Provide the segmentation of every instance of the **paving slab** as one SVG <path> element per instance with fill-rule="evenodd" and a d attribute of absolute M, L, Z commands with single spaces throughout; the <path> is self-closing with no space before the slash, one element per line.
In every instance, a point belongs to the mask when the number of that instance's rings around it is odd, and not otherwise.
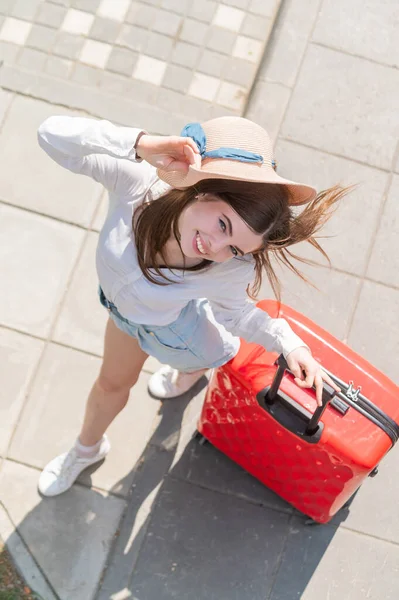
<path fill-rule="evenodd" d="M 98 292 L 98 279 L 95 266 L 95 254 L 98 241 L 98 233 L 91 232 L 86 239 L 82 254 L 76 267 L 66 295 L 65 300 L 56 324 L 53 336 L 54 341 L 101 356 L 103 352 L 103 347 L 105 326 L 108 319 L 108 311 L 99 303 Z"/>
<path fill-rule="evenodd" d="M 186 103 L 186 110 L 184 114 L 173 114 L 162 108 L 140 102 L 136 102 L 118 91 L 118 97 L 116 101 L 116 95 L 93 87 L 83 86 L 72 81 L 55 78 L 45 73 L 37 73 L 22 67 L 5 64 L 0 71 L 0 86 L 7 90 L 18 92 L 22 95 L 28 95 L 34 98 L 43 99 L 55 105 L 66 106 L 70 109 L 80 109 L 94 117 L 107 119 L 115 123 L 133 126 L 139 126 L 154 133 L 163 134 L 170 134 L 180 130 L 189 119 L 195 118 L 195 111 L 199 101 L 195 98 Z M 205 111 L 209 119 L 223 109 L 208 103 L 205 107 Z M 109 74 L 104 73 L 103 77 L 109 81 Z M 195 108 L 190 107 L 193 102 Z"/>
<path fill-rule="evenodd" d="M 399 589 L 398 567 L 399 547 L 386 541 L 368 537 L 342 528 L 337 529 L 331 526 L 304 526 L 300 520 L 294 519 L 291 524 L 285 549 L 270 600 L 286 600 L 290 599 L 313 600 L 320 598 L 331 600 L 360 600 L 366 598 L 372 600 L 388 599 L 393 600 L 398 597 Z"/>
<path fill-rule="evenodd" d="M 8 63 L 6 64 L 11 64 L 15 62 L 19 53 L 20 49 L 18 45 L 5 41 L 0 41 L 0 60 Z M 0 17 L 0 25 L 4 23 L 4 17 Z"/>
<path fill-rule="evenodd" d="M 174 463 L 177 461 L 181 453 L 185 451 L 185 447 L 195 431 L 200 409 L 206 392 L 208 381 L 207 377 L 203 376 L 188 392 L 177 398 L 164 400 L 161 404 L 156 421 L 156 428 L 151 439 L 151 443 L 164 450 L 175 453 L 174 459 Z"/>
<path fill-rule="evenodd" d="M 151 516 L 151 512 L 156 503 L 158 494 L 163 485 L 164 479 L 173 460 L 173 452 L 164 450 L 152 445 L 148 445 L 144 452 L 139 465 L 136 470 L 132 486 L 127 509 L 118 528 L 118 535 L 111 553 L 107 562 L 107 568 L 99 591 L 96 600 L 103 600 L 128 598 L 130 593 L 128 590 L 133 572 L 143 543 L 145 539 Z"/>
<path fill-rule="evenodd" d="M 0 126 L 1 126 L 4 120 L 7 113 L 7 111 L 15 95 L 11 93 L 0 89 Z"/>
<path fill-rule="evenodd" d="M 11 554 L 14 564 L 20 573 L 23 573 L 27 585 L 44 599 L 49 600 L 58 600 L 41 570 L 38 567 L 34 559 L 27 549 L 25 544 L 19 533 L 15 529 L 15 527 L 3 505 L 0 503 L 0 540 L 4 542 L 6 540 L 8 552 Z"/>
<path fill-rule="evenodd" d="M 181 428 L 176 447 L 172 446 L 174 453 L 174 458 L 171 467 L 171 471 L 177 465 L 183 455 L 186 451 L 186 447 L 191 441 L 197 429 L 198 420 L 202 409 L 204 398 L 208 387 L 204 386 L 205 376 L 198 383 L 196 387 L 196 394 L 194 396 L 190 392 L 185 396 L 189 398 L 188 404 L 184 404 L 184 413 L 181 422 Z M 168 449 L 169 446 L 161 439 L 159 444 L 156 435 L 154 439 L 160 448 Z M 209 378 L 211 372 L 207 372 L 207 377 Z M 185 403 L 185 399 L 181 401 Z"/>
<path fill-rule="evenodd" d="M 98 600 L 129 597 L 129 587 L 131 578 L 147 529 L 150 518 L 150 513 L 157 500 L 157 495 L 163 484 L 163 480 L 169 470 L 175 475 L 175 466 L 184 454 L 195 430 L 205 391 L 202 387 L 205 381 L 204 377 L 193 390 L 178 399 L 165 400 L 160 406 L 153 433 L 135 469 L 127 510 L 119 529 L 119 534 L 113 550 L 100 592 Z"/>
<path fill-rule="evenodd" d="M 0 234 L 0 278 L 5 288 L 0 298 L 0 324 L 45 338 L 49 332 L 85 236 L 84 230 L 16 207 L 0 204 L 0 218 L 3 225 Z M 18 285 L 14 284 L 18 273 Z"/>
<path fill-rule="evenodd" d="M 383 459 L 379 466 L 378 473 L 376 477 L 366 479 L 353 498 L 344 521 L 342 527 L 376 538 L 388 541 L 397 546 L 399 542 L 399 523 L 397 517 L 397 502 L 399 487 L 396 469 L 399 453 L 399 449 L 395 446 Z"/>
<path fill-rule="evenodd" d="M 23 91 L 34 97 L 85 110 L 93 114 L 106 113 L 104 105 L 108 104 L 108 115 L 113 110 L 107 94 L 112 92 L 115 109 L 113 121 L 118 113 L 127 111 L 129 105 L 132 116 L 139 111 L 144 128 L 149 126 L 143 121 L 145 115 L 159 133 L 165 133 L 161 115 L 166 119 L 164 98 L 159 91 L 177 87 L 184 97 L 183 114 L 194 117 L 198 99 L 202 101 L 209 118 L 220 110 L 242 114 L 277 13 L 281 0 L 255 1 L 231 4 L 211 1 L 202 2 L 197 6 L 190 2 L 165 0 L 161 2 L 103 2 L 54 5 L 48 2 L 39 2 L 36 14 L 22 10 L 15 19 L 11 5 L 3 4 L 0 8 L 3 19 L 0 29 L 0 43 L 5 44 L 3 51 L 7 71 L 2 74 L 2 85 L 12 91 Z M 212 81 L 206 80 L 203 66 L 208 50 L 216 51 L 229 59 L 225 67 Z M 125 87 L 132 89 L 122 97 L 108 87 L 109 74 L 116 71 L 122 75 Z M 137 102 L 148 102 L 135 96 L 133 84 L 149 84 L 153 89 L 151 102 L 140 110 Z M 87 92 L 80 94 L 69 85 L 76 77 L 76 72 L 88 66 L 94 76 L 81 81 Z M 70 68 L 60 68 L 57 73 L 50 65 L 53 56 L 71 61 Z M 182 111 L 175 105 L 169 115 L 169 126 L 173 132 Z M 189 70 L 182 72 L 182 64 L 188 61 Z M 191 57 L 182 57 L 184 46 Z M 39 28 L 46 29 L 45 35 L 38 35 Z M 208 81 L 208 86 L 195 83 Z"/>
<path fill-rule="evenodd" d="M 282 285 L 282 302 L 304 314 L 341 340 L 347 338 L 349 325 L 356 301 L 360 280 L 353 276 L 324 267 L 295 263 L 304 276 L 317 288 L 313 287 L 288 270 L 277 266 L 276 271 Z M 260 299 L 274 297 L 271 287 L 265 277 L 259 296 Z"/>
<path fill-rule="evenodd" d="M 352 0 L 349 4 L 343 0 L 324 0 L 319 15 L 312 39 L 325 45 L 353 54 L 374 60 L 396 68 L 399 66 L 399 48 L 397 42 L 396 27 L 399 20 L 399 8 L 396 0 L 389 0 L 382 3 L 377 0 Z"/>
<path fill-rule="evenodd" d="M 89 352 L 102 357 L 105 327 L 108 317 L 108 313 L 100 303 L 98 297 L 98 280 L 95 267 L 95 253 L 98 240 L 97 232 L 90 232 L 86 240 L 82 253 L 67 291 L 60 313 L 55 325 L 55 329 L 51 339 L 55 341 L 71 347 Z M 144 366 L 144 370 L 152 373 L 159 369 L 161 365 L 158 360 L 153 357 L 149 357 Z M 105 198 L 101 205 L 101 215 L 96 218 L 100 230 L 105 214 L 108 202 Z"/>
<path fill-rule="evenodd" d="M 391 169 L 399 132 L 399 126 L 396 116 L 396 97 L 399 84 L 399 71 L 327 48 L 310 44 L 307 50 L 282 128 L 283 137 L 303 143 L 310 146 L 388 170 Z"/>
<path fill-rule="evenodd" d="M 0 384 L 2 391 L 0 398 L 0 456 L 4 456 L 24 404 L 29 383 L 32 377 L 44 347 L 44 342 L 8 329 L 0 328 L 0 362 L 2 366 L 0 374 Z"/>
<path fill-rule="evenodd" d="M 6 460 L 1 473 L 2 502 L 12 521 L 26 545 L 58 596 L 62 600 L 94 600 L 100 576 L 125 504 L 123 500 L 80 486 L 76 486 L 66 494 L 50 499 L 42 499 L 36 489 L 38 471 L 23 465 Z"/>
<path fill-rule="evenodd" d="M 273 143 L 276 141 L 285 113 L 291 94 L 290 89 L 279 83 L 264 81 L 259 81 L 256 86 L 251 96 L 246 113 L 246 117 L 254 121 L 266 129 Z"/>
<path fill-rule="evenodd" d="M 71 349 L 52 344 L 46 350 L 41 365 L 11 446 L 9 456 L 16 460 L 42 469 L 50 459 L 69 449 L 79 433 L 87 396 L 98 373 L 101 362 L 99 358 Z M 106 461 L 97 470 L 81 474 L 80 482 L 124 496 L 128 494 L 134 474 L 134 467 L 137 465 L 156 424 L 156 416 L 161 403 L 149 397 L 146 390 L 147 374 L 143 373 L 131 393 L 130 399 L 126 407 L 113 422 L 108 431 L 112 449 Z"/>
<path fill-rule="evenodd" d="M 397 358 L 399 350 L 399 323 L 397 317 L 399 313 L 399 290 L 369 281 L 364 281 L 348 340 L 349 345 L 366 358 L 395 382 L 399 384 L 398 362 Z"/>
<path fill-rule="evenodd" d="M 269 593 L 287 532 L 289 516 L 266 508 L 252 505 L 238 498 L 230 497 L 190 484 L 168 478 L 159 492 L 159 498 L 148 527 L 146 539 L 141 550 L 129 589 L 132 596 L 145 600 L 158 598 L 189 600 L 200 593 L 202 598 L 215 599 L 240 599 L 263 600 Z"/>
<path fill-rule="evenodd" d="M 8 175 L 0 179 L 0 198 L 9 203 L 66 221 L 84 226 L 89 226 L 100 197 L 102 187 L 87 177 L 74 175 L 55 163 L 39 147 L 37 141 L 37 127 L 48 117 L 55 114 L 77 114 L 60 107 L 55 107 L 48 104 L 31 98 L 17 97 L 12 104 L 0 134 L 0 161 Z M 23 131 L 22 135 L 16 135 L 15 131 Z M 23 177 L 20 176 L 23 164 Z"/>
<path fill-rule="evenodd" d="M 299 4 L 296 0 L 285 0 L 281 5 L 268 45 L 259 69 L 258 80 L 278 83 L 289 88 L 293 88 L 313 26 L 318 16 L 321 0 L 308 0 Z M 259 87 L 257 83 L 255 90 Z"/>
<path fill-rule="evenodd" d="M 24 412 L 11 446 L 9 456 L 14 459 L 41 469 L 52 457 L 67 450 L 74 441 L 79 430 L 84 411 L 86 398 L 98 373 L 101 362 L 99 358 L 51 343 L 46 348 L 25 406 Z"/>
<path fill-rule="evenodd" d="M 399 206 L 398 202 L 399 190 L 399 176 L 394 174 L 380 223 L 367 272 L 368 277 L 394 287 L 399 288 L 399 260 L 397 251 L 399 235 Z"/>
<path fill-rule="evenodd" d="M 314 185 L 319 192 L 337 184 L 355 187 L 339 204 L 335 212 L 319 234 L 319 242 L 330 258 L 333 267 L 360 276 L 365 274 L 368 260 L 378 226 L 382 204 L 390 176 L 383 171 L 295 143 L 279 140 L 276 146 L 276 156 L 279 173 L 284 177 L 298 181 L 303 181 Z M 322 255 L 307 243 L 295 245 L 296 253 L 326 266 L 327 263 Z"/>

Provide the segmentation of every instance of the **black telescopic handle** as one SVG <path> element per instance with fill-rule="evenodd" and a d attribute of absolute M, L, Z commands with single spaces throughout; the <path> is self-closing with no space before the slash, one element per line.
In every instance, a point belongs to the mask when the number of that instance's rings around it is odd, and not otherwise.
<path fill-rule="evenodd" d="M 318 406 L 310 420 L 308 425 L 306 429 L 306 435 L 312 435 L 317 430 L 318 424 L 322 416 L 330 401 L 335 397 L 336 391 L 327 383 L 323 382 L 322 399 L 322 405 Z"/>
<path fill-rule="evenodd" d="M 317 430 L 318 424 L 329 402 L 334 398 L 336 391 L 327 383 L 323 382 L 322 405 L 317 408 L 310 419 L 306 429 L 306 435 L 312 435 Z M 292 374 L 288 367 L 288 363 L 281 353 L 276 361 L 278 368 L 271 386 L 266 396 L 265 400 L 269 405 L 273 404 L 276 400 L 282 379 L 286 370 Z"/>
<path fill-rule="evenodd" d="M 265 400 L 269 405 L 274 404 L 277 397 L 278 391 L 283 377 L 285 372 L 288 368 L 288 365 L 283 355 L 281 353 L 274 364 L 277 364 L 278 368 L 270 388 L 266 395 Z"/>

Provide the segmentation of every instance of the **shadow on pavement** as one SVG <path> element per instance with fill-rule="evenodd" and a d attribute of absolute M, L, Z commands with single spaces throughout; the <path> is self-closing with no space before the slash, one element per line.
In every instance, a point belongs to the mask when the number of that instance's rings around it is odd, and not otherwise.
<path fill-rule="evenodd" d="M 330 525 L 307 526 L 305 518 L 209 444 L 202 445 L 192 437 L 203 396 L 199 392 L 204 380 L 192 395 L 163 402 L 160 409 L 162 418 L 133 470 L 133 482 L 122 521 L 118 524 L 125 500 L 77 485 L 58 498 L 41 500 L 18 526 L 18 530 L 61 600 L 122 600 L 130 598 L 137 600 L 201 599 L 212 600 L 292 600 L 300 598 L 348 511 L 344 508 Z M 102 570 L 103 574 L 98 590 L 93 592 Z M 32 486 L 36 484 L 37 471 L 33 470 Z M 123 479 L 114 487 L 119 490 Z"/>

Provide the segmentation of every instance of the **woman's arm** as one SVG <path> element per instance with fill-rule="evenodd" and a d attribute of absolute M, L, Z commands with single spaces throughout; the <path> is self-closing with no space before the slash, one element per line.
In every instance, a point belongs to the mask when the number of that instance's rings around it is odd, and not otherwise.
<path fill-rule="evenodd" d="M 246 296 L 242 283 L 246 274 L 244 266 L 240 275 L 239 268 L 235 274 L 240 276 L 234 284 L 234 275 L 230 280 L 228 286 L 218 286 L 217 294 L 213 293 L 212 298 L 208 298 L 212 307 L 216 320 L 224 326 L 227 330 L 249 342 L 254 342 L 264 347 L 267 351 L 282 353 L 287 360 L 289 367 L 294 374 L 297 385 L 301 387 L 310 387 L 315 386 L 317 402 L 321 406 L 322 399 L 323 381 L 325 381 L 335 389 L 339 391 L 336 385 L 321 368 L 319 364 L 313 357 L 310 350 L 300 337 L 295 334 L 286 320 L 281 318 L 272 318 L 264 311 L 258 308 Z"/>
<path fill-rule="evenodd" d="M 140 159 L 136 158 L 135 144 L 142 132 L 141 129 L 117 126 L 107 121 L 87 118 L 63 116 L 54 116 L 45 120 L 38 129 L 38 140 L 41 147 L 49 156 L 59 164 L 73 172 L 83 174 L 91 177 L 108 189 L 121 195 L 128 194 L 142 180 L 147 180 L 152 169 L 147 163 L 137 164 Z"/>
<path fill-rule="evenodd" d="M 211 300 L 210 301 L 216 320 L 224 326 L 227 330 L 249 342 L 253 342 L 263 346 L 267 351 L 281 353 L 287 358 L 288 354 L 297 348 L 302 347 L 307 347 L 300 337 L 295 334 L 285 319 L 279 318 L 272 318 L 263 310 L 258 308 L 248 299 L 244 299 L 242 302 L 236 301 L 227 305 L 226 302 Z"/>

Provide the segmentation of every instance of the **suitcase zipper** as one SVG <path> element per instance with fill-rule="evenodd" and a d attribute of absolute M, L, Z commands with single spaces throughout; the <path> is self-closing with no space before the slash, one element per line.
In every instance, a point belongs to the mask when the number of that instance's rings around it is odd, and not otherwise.
<path fill-rule="evenodd" d="M 378 407 L 360 393 L 360 388 L 353 390 L 353 382 L 347 384 L 326 369 L 322 367 L 325 371 L 337 384 L 341 388 L 341 392 L 336 392 L 327 383 L 323 382 L 323 397 L 322 406 L 317 407 L 313 415 L 308 413 L 307 424 L 304 431 L 300 432 L 291 423 L 291 428 L 299 435 L 307 437 L 307 440 L 316 443 L 323 426 L 319 421 L 327 405 L 331 404 L 332 408 L 345 415 L 350 406 L 355 410 L 377 426 L 389 437 L 393 446 L 399 438 L 399 425 Z M 278 391 L 285 372 L 295 377 L 288 367 L 287 361 L 282 354 L 276 359 L 277 370 L 271 386 L 260 392 L 257 396 L 260 403 L 271 413 L 271 407 L 277 403 L 280 396 L 284 404 L 289 407 L 288 397 L 282 392 Z M 297 412 L 301 420 L 305 417 L 303 408 L 298 405 L 290 409 Z M 276 413 L 274 418 L 278 418 Z"/>
<path fill-rule="evenodd" d="M 360 387 L 353 391 L 353 382 L 347 384 L 323 367 L 321 368 L 335 381 L 342 391 L 335 396 L 371 421 L 386 433 L 392 442 L 392 446 L 399 440 L 399 425 L 368 399 L 360 393 Z M 333 407 L 342 412 L 342 410 L 336 406 L 333 399 L 330 403 Z M 276 360 L 277 364 L 281 365 L 281 358 L 285 361 L 282 355 Z M 286 367 L 286 371 L 294 377 L 296 376 Z"/>
<path fill-rule="evenodd" d="M 361 388 L 360 386 L 353 392 L 353 383 L 351 380 L 348 385 L 338 377 L 322 367 L 325 372 L 329 375 L 342 390 L 342 394 L 337 394 L 344 402 L 350 400 L 355 403 L 354 408 L 360 406 L 367 412 L 374 415 L 376 419 L 385 423 L 386 427 L 392 430 L 393 442 L 394 444 L 399 438 L 399 425 L 370 400 L 360 393 Z"/>

